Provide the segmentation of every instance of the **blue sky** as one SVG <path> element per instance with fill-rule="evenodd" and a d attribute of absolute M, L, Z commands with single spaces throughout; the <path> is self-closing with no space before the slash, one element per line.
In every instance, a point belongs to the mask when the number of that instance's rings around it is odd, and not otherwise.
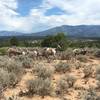
<path fill-rule="evenodd" d="M 92 25 L 100 25 L 100 0 L 0 0 L 0 31 L 4 30 L 11 31 L 16 31 L 20 32 L 33 33 L 41 31 L 58 26 L 65 25 L 81 25 L 85 24 Z"/>

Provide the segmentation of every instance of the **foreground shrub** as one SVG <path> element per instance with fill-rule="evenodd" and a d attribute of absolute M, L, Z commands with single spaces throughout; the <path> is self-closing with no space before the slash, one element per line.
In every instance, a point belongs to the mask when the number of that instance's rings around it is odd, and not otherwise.
<path fill-rule="evenodd" d="M 48 68 L 41 64 L 37 64 L 34 69 L 33 71 L 35 72 L 37 76 L 44 79 L 49 78 L 51 78 L 53 74 L 54 70 L 50 68 Z"/>
<path fill-rule="evenodd" d="M 1 68 L 0 69 L 0 85 L 1 89 L 2 89 L 7 86 L 9 86 L 10 81 L 9 77 L 9 73 Z"/>
<path fill-rule="evenodd" d="M 20 79 L 19 80 L 19 76 L 18 78 L 16 74 L 12 72 L 13 73 L 9 73 L 9 79 L 10 83 L 9 81 L 10 86 L 15 86 Z"/>
<path fill-rule="evenodd" d="M 13 60 L 9 60 L 6 64 L 4 69 L 8 71 L 10 74 L 12 72 L 16 74 L 16 75 L 20 75 L 24 72 L 23 71 L 22 63 L 18 61 Z"/>
<path fill-rule="evenodd" d="M 97 66 L 96 69 L 96 78 L 99 82 L 100 80 L 100 66 Z"/>
<path fill-rule="evenodd" d="M 86 63 L 87 62 L 87 58 L 85 56 L 79 55 L 78 54 L 77 60 L 81 61 L 79 62 L 83 62 Z"/>
<path fill-rule="evenodd" d="M 73 86 L 76 81 L 76 77 L 75 77 L 71 75 L 65 75 L 63 78 L 63 80 L 67 81 L 69 88 L 73 87 Z"/>
<path fill-rule="evenodd" d="M 51 80 L 47 78 L 48 79 L 43 80 L 45 79 L 39 78 L 37 78 L 33 80 L 29 80 L 27 83 L 27 87 L 29 91 L 30 94 L 35 94 L 39 95 L 43 97 L 47 95 L 50 95 L 52 91 L 52 89 L 53 89 L 51 84 Z"/>
<path fill-rule="evenodd" d="M 62 95 L 66 92 L 68 91 L 69 86 L 67 82 L 68 81 L 66 81 L 62 79 L 61 78 L 59 82 L 58 80 L 56 92 L 57 95 Z"/>
<path fill-rule="evenodd" d="M 67 92 L 69 88 L 73 87 L 74 83 L 75 83 L 76 79 L 74 76 L 70 75 L 67 75 L 63 76 L 60 80 L 59 82 L 58 80 L 57 87 L 56 93 L 59 94 L 63 94 Z"/>
<path fill-rule="evenodd" d="M 84 96 L 84 99 L 82 100 L 99 100 L 99 97 L 97 95 L 95 90 L 93 89 L 89 89 Z"/>
<path fill-rule="evenodd" d="M 93 69 L 92 66 L 88 65 L 89 66 L 85 66 L 83 70 L 84 74 L 84 78 L 91 77 L 93 73 Z"/>
<path fill-rule="evenodd" d="M 94 56 L 99 58 L 100 56 L 100 50 L 98 50 L 94 52 Z"/>
<path fill-rule="evenodd" d="M 14 96 L 14 95 L 10 97 L 4 97 L 4 100 L 25 100 L 23 99 L 22 99 L 17 96 Z"/>
<path fill-rule="evenodd" d="M 4 68 L 6 65 L 9 59 L 7 56 L 0 56 L 0 68 Z"/>
<path fill-rule="evenodd" d="M 13 73 L 9 73 L 3 69 L 1 67 L 0 69 L 0 89 L 1 91 L 4 87 L 15 86 L 19 79 L 19 77 L 18 77 Z"/>
<path fill-rule="evenodd" d="M 64 62 L 62 62 L 58 63 L 55 67 L 55 71 L 60 72 L 66 73 L 65 72 L 70 70 L 70 66 Z"/>
<path fill-rule="evenodd" d="M 76 62 L 74 66 L 76 69 L 84 68 L 85 65 L 84 64 L 80 62 Z"/>
<path fill-rule="evenodd" d="M 25 58 L 22 62 L 24 68 L 31 68 L 33 65 L 33 60 L 30 58 Z"/>

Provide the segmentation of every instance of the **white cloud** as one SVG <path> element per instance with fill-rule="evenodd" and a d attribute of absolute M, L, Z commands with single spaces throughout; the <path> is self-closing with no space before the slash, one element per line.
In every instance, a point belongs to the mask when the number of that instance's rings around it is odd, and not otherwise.
<path fill-rule="evenodd" d="M 29 15 L 25 16 L 21 16 L 16 10 L 18 8 L 18 4 L 17 0 L 0 0 L 0 26 L 1 26 L 0 30 L 8 30 L 12 31 L 12 30 L 24 32 L 35 32 L 43 30 L 57 26 L 64 25 L 71 25 L 88 24 L 100 24 L 100 0 L 43 0 L 43 2 L 40 6 L 39 8 L 31 9 Z M 53 8 L 53 7 L 57 7 L 65 12 L 63 15 L 56 15 L 46 16 L 45 13 L 47 10 Z"/>

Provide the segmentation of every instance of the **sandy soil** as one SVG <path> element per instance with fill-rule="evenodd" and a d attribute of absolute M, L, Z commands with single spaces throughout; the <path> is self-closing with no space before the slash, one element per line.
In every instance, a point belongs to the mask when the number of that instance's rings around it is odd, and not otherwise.
<path fill-rule="evenodd" d="M 6 89 L 3 93 L 5 97 L 9 97 L 13 95 L 18 95 L 21 90 L 22 90 L 22 91 L 26 89 L 26 81 L 27 81 L 34 78 L 33 74 L 32 73 L 32 69 L 26 69 L 26 71 L 25 75 L 23 75 L 21 80 L 17 85 L 15 88 L 10 88 Z M 77 80 L 75 84 L 74 85 L 75 88 L 79 88 L 88 89 L 90 85 L 91 86 L 96 87 L 96 80 L 94 78 L 90 78 L 86 84 L 84 78 L 83 80 L 84 74 L 82 73 L 82 69 L 81 68 L 78 70 L 74 70 L 76 69 L 70 70 L 72 71 L 68 73 L 77 77 Z M 61 100 L 61 98 L 46 96 L 45 98 L 41 98 L 40 96 L 27 97 L 25 96 L 20 98 L 24 99 L 22 100 Z M 68 96 L 66 97 L 70 99 L 68 100 L 81 100 L 78 98 L 79 92 L 74 90 L 75 89 L 70 89 L 66 95 L 65 97 Z M 85 64 L 87 64 L 100 65 L 100 60 L 98 59 L 89 59 L 89 62 Z M 54 73 L 53 81 L 56 85 L 57 80 L 61 79 L 59 78 L 63 76 L 63 74 L 60 74 L 56 73 L 55 75 Z M 59 60 L 55 60 L 57 61 L 53 61 L 52 63 L 47 63 L 45 64 L 49 67 L 48 68 L 53 66 L 59 62 Z M 65 60 L 64 62 L 66 62 Z"/>

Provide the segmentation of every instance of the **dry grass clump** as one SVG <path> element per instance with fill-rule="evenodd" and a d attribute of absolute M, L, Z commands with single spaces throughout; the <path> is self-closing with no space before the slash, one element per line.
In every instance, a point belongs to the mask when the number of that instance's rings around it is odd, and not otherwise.
<path fill-rule="evenodd" d="M 29 80 L 27 83 L 27 88 L 29 92 L 29 95 L 35 95 L 33 94 L 39 95 L 43 97 L 47 95 L 51 95 L 53 87 L 52 88 L 51 80 L 48 78 L 44 80 L 43 78 L 37 78 L 33 80 Z"/>
<path fill-rule="evenodd" d="M 70 71 L 70 67 L 71 69 L 70 65 L 69 65 L 64 62 L 59 62 L 55 67 L 55 71 L 65 73 L 66 71 Z"/>
<path fill-rule="evenodd" d="M 34 67 L 33 72 L 35 72 L 35 74 L 39 77 L 44 79 L 49 78 L 51 78 L 54 72 L 54 70 L 50 68 L 48 68 L 44 65 L 42 64 L 38 64 Z"/>

